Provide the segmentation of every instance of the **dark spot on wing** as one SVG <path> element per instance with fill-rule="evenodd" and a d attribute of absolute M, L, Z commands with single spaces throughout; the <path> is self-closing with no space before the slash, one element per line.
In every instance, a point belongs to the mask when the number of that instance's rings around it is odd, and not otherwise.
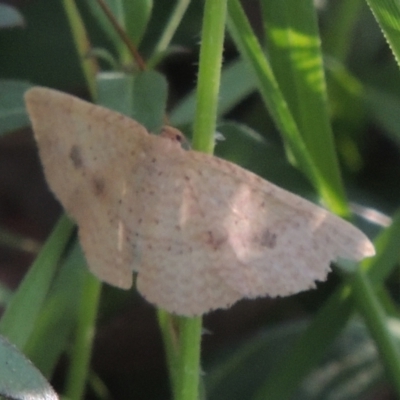
<path fill-rule="evenodd" d="M 101 178 L 94 178 L 93 181 L 93 186 L 94 194 L 97 196 L 99 196 L 103 194 L 105 189 L 105 183 L 103 179 Z"/>
<path fill-rule="evenodd" d="M 69 155 L 70 159 L 71 159 L 73 164 L 76 169 L 81 168 L 83 165 L 83 161 L 80 149 L 77 145 L 73 145 L 71 148 Z"/>
<path fill-rule="evenodd" d="M 214 233 L 211 231 L 207 231 L 206 236 L 206 243 L 214 250 L 216 250 L 220 248 L 222 244 L 226 242 L 226 238 L 224 237 L 219 237 Z"/>
<path fill-rule="evenodd" d="M 260 244 L 263 246 L 265 246 L 271 249 L 275 248 L 277 243 L 277 234 L 274 233 L 267 229 L 268 230 L 265 230 L 260 239 Z"/>

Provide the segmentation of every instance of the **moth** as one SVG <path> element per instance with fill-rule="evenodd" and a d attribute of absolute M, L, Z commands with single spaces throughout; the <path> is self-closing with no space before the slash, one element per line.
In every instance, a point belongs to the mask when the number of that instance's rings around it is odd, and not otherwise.
<path fill-rule="evenodd" d="M 126 289 L 132 286 L 133 271 L 137 273 L 137 290 L 150 302 L 172 313 L 189 316 L 199 315 L 215 309 L 228 307 L 243 298 L 286 296 L 315 287 L 315 281 L 325 280 L 332 260 L 343 258 L 357 261 L 375 254 L 374 246 L 361 231 L 349 223 L 308 201 L 283 189 L 232 163 L 207 154 L 183 149 L 179 141 L 180 132 L 168 127 L 165 135 L 157 136 L 150 134 L 137 122 L 121 114 L 51 89 L 36 87 L 26 92 L 25 99 L 48 184 L 67 212 L 78 224 L 80 241 L 90 269 L 101 281 Z"/>

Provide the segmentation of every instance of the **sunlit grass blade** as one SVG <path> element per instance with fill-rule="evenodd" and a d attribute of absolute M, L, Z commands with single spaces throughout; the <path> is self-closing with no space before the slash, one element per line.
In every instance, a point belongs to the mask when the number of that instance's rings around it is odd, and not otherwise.
<path fill-rule="evenodd" d="M 298 166 L 310 180 L 329 208 L 334 211 L 340 213 L 344 212 L 343 202 L 341 196 L 337 194 L 335 188 L 320 172 L 313 161 L 304 141 L 301 136 L 296 123 L 280 90 L 271 67 L 262 50 L 257 39 L 252 30 L 240 4 L 238 0 L 231 0 L 228 4 L 228 28 L 242 56 L 249 64 L 257 78 L 259 91 L 273 119 L 289 146 Z"/>
<path fill-rule="evenodd" d="M 340 174 L 329 116 L 326 86 L 317 20 L 316 9 L 312 0 L 299 1 L 295 0 L 287 0 L 280 2 L 272 2 L 264 0 L 262 5 L 264 25 L 268 43 L 267 47 L 272 67 L 280 88 L 291 111 L 309 153 L 316 167 L 335 192 L 337 204 L 341 209 L 341 215 L 349 213 Z"/>

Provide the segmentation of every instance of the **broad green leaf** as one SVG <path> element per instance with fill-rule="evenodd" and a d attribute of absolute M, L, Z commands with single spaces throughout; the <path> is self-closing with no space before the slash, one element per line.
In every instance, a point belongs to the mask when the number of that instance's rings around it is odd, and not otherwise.
<path fill-rule="evenodd" d="M 57 400 L 58 396 L 49 384 L 34 365 L 13 345 L 7 340 L 0 335 L 0 395 L 8 399 L 23 400 Z"/>
<path fill-rule="evenodd" d="M 136 46 L 139 46 L 142 38 L 146 30 L 149 19 L 150 19 L 153 6 L 153 0 L 123 0 L 124 21 L 124 25 L 127 33 L 130 38 Z"/>
<path fill-rule="evenodd" d="M 218 125 L 217 131 L 224 137 L 224 140 L 217 140 L 215 148 L 215 154 L 221 157 L 236 163 L 249 170 L 286 189 L 305 196 L 308 198 L 313 191 L 311 186 L 301 173 L 287 162 L 283 150 L 279 147 L 266 141 L 263 137 L 256 132 L 245 125 L 232 122 L 223 122 Z"/>
<path fill-rule="evenodd" d="M 167 96 L 167 83 L 163 75 L 155 71 L 145 71 L 135 75 L 131 75 L 118 72 L 100 73 L 97 78 L 98 90 L 98 104 L 122 113 L 136 120 L 147 128 L 151 132 L 158 131 L 163 126 Z"/>
<path fill-rule="evenodd" d="M 11 80 L 0 80 L 0 135 L 18 129 L 25 127 L 29 125 L 29 120 L 27 115 L 23 98 L 24 93 L 32 86 L 28 82 Z"/>
<path fill-rule="evenodd" d="M 133 107 L 132 93 L 133 91 L 134 77 L 131 75 L 125 74 L 121 72 L 104 72 L 97 75 L 97 85 L 98 95 L 97 102 L 98 104 L 108 108 L 122 113 L 128 116 L 133 117 L 132 113 Z"/>
<path fill-rule="evenodd" d="M 368 87 L 366 90 L 366 101 L 369 107 L 370 114 L 375 122 L 384 129 L 384 132 L 393 140 L 398 144 L 400 144 L 400 98 L 393 94 L 384 92 L 378 89 Z"/>
<path fill-rule="evenodd" d="M 331 3 L 328 10 L 327 27 L 323 29 L 322 34 L 323 34 L 322 41 L 324 52 L 335 58 L 341 62 L 345 62 L 351 48 L 352 42 L 350 39 L 362 9 L 363 1 L 361 0 L 339 0 Z"/>
<path fill-rule="evenodd" d="M 151 132 L 156 132 L 161 128 L 164 123 L 164 119 L 168 92 L 168 86 L 165 77 L 156 71 L 145 71 L 135 75 L 134 80 L 132 98 L 132 102 L 133 106 L 132 111 L 132 117 L 147 128 Z"/>
<path fill-rule="evenodd" d="M 1 282 L 0 283 L 0 307 L 5 308 L 6 308 L 12 297 L 13 293 L 8 287 Z"/>
<path fill-rule="evenodd" d="M 15 8 L 9 5 L 5 4 L 0 4 L 0 29 L 19 27 L 23 27 L 24 25 L 24 18 L 20 12 Z"/>

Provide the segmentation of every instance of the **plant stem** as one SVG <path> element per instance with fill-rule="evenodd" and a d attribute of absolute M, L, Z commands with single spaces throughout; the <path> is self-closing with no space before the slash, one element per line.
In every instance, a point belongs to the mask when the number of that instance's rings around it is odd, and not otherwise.
<path fill-rule="evenodd" d="M 131 40 L 123 28 L 122 28 L 104 0 L 97 0 L 98 4 L 102 9 L 105 14 L 115 30 L 118 34 L 128 49 L 132 57 L 136 62 L 140 70 L 143 71 L 146 69 L 146 65 L 144 61 L 140 55 L 135 45 Z"/>
<path fill-rule="evenodd" d="M 214 136 L 216 124 L 219 91 L 225 27 L 227 0 L 206 0 L 204 11 L 202 31 L 202 39 L 200 51 L 199 68 L 197 90 L 197 104 L 194 125 L 193 148 L 202 152 L 212 153 L 214 146 Z M 202 322 L 202 317 L 178 317 L 178 335 L 179 339 L 177 361 L 170 358 L 174 351 L 169 351 L 167 355 L 169 366 L 173 368 L 176 366 L 176 371 L 171 372 L 172 381 L 176 400 L 197 400 L 199 396 L 200 358 Z M 172 336 L 168 337 L 164 332 L 164 340 L 171 340 Z M 173 342 L 169 348 L 173 349 Z"/>
<path fill-rule="evenodd" d="M 214 146 L 214 138 L 216 123 L 222 61 L 224 36 L 226 15 L 227 0 L 207 0 L 205 4 L 202 30 L 198 78 L 196 98 L 197 103 L 194 124 L 193 140 L 192 144 L 194 149 L 208 153 L 212 153 Z"/>
<path fill-rule="evenodd" d="M 190 0 L 179 0 L 176 5 L 172 13 L 160 39 L 156 46 L 154 51 L 154 55 L 156 55 L 165 51 L 166 51 L 175 33 L 177 28 L 183 17 L 190 3 Z"/>
<path fill-rule="evenodd" d="M 194 317 L 190 318 L 186 317 L 179 317 L 180 346 L 179 353 L 180 362 L 178 371 L 179 377 L 177 384 L 176 400 L 197 400 L 199 396 L 200 358 L 201 343 L 202 317 Z"/>
<path fill-rule="evenodd" d="M 97 98 L 97 92 L 95 80 L 98 68 L 94 57 L 87 57 L 90 50 L 90 44 L 81 16 L 74 0 L 63 0 L 63 4 L 70 26 L 74 43 L 80 59 L 82 71 L 84 75 L 90 93 L 93 100 Z"/>
<path fill-rule="evenodd" d="M 162 336 L 164 345 L 164 347 L 171 385 L 173 393 L 173 398 L 177 398 L 178 383 L 178 373 L 179 369 L 178 365 L 179 357 L 179 343 L 178 334 L 177 317 L 169 313 L 162 309 L 157 310 L 158 321 Z"/>
<path fill-rule="evenodd" d="M 82 295 L 78 316 L 77 326 L 75 340 L 70 358 L 71 362 L 68 373 L 65 393 L 67 398 L 74 400 L 78 400 L 83 398 L 86 383 L 88 374 L 88 368 L 90 360 L 98 306 L 102 285 L 100 281 L 89 272 L 87 272 L 83 286 Z"/>

